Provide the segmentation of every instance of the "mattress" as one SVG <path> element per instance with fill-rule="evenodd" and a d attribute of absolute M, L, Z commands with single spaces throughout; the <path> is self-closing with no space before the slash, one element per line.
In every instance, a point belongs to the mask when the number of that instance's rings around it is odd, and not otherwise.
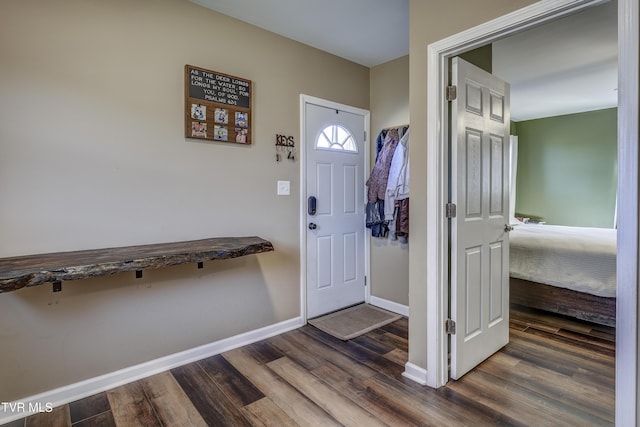
<path fill-rule="evenodd" d="M 560 226 L 541 224 L 517 224 L 510 234 L 510 276 L 521 279 L 574 290 L 604 297 L 616 297 L 616 229 L 610 229 Z"/>

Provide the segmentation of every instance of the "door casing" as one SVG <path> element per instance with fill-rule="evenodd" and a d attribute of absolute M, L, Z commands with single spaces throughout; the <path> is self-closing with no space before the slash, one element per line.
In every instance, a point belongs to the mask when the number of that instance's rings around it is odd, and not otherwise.
<path fill-rule="evenodd" d="M 366 110 L 303 94 L 300 94 L 300 137 L 299 151 L 300 167 L 300 210 L 299 215 L 300 221 L 299 225 L 300 235 L 300 306 L 301 314 L 304 324 L 307 320 L 307 270 L 306 266 L 307 254 L 307 229 L 306 176 L 307 169 L 306 158 L 307 143 L 306 138 L 306 122 L 305 107 L 308 103 L 356 114 L 362 115 L 364 119 L 365 136 L 364 141 L 364 175 L 366 180 L 370 167 L 370 112 Z M 365 302 L 370 302 L 370 241 L 369 236 L 365 232 L 364 251 L 364 267 L 367 280 L 365 291 Z M 363 187 L 366 182 L 362 182 Z"/>
<path fill-rule="evenodd" d="M 444 91 L 448 76 L 448 58 L 487 44 L 533 26 L 604 3 L 602 0 L 542 0 L 537 3 L 429 45 L 427 49 L 427 184 L 427 262 L 426 293 L 427 328 L 426 371 L 419 373 L 425 376 L 417 379 L 434 388 L 442 386 L 448 381 L 447 362 L 447 337 L 444 330 L 444 323 L 448 314 L 447 223 L 443 209 L 448 192 L 447 144 L 448 138 L 448 114 Z M 618 227 L 625 232 L 618 232 L 618 255 L 617 324 L 626 326 L 616 328 L 616 421 L 622 425 L 635 425 L 638 420 L 638 399 L 640 385 L 638 381 L 638 289 L 639 227 L 638 160 L 640 152 L 638 148 L 638 18 L 639 8 L 637 0 L 618 0 L 619 57 L 618 150 L 618 190 L 621 195 L 618 213 Z M 407 370 L 412 369 L 412 377 L 416 380 L 416 369 L 408 363 Z"/>

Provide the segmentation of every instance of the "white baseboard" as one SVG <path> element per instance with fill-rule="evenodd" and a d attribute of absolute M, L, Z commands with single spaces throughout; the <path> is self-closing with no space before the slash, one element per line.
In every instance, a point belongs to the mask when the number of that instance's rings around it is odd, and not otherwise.
<path fill-rule="evenodd" d="M 407 361 L 405 365 L 405 371 L 401 374 L 407 378 L 422 385 L 427 385 L 427 370 Z"/>
<path fill-rule="evenodd" d="M 0 402 L 0 425 L 40 412 L 50 412 L 52 408 L 62 405 L 162 372 L 209 357 L 301 327 L 305 324 L 300 316 L 292 319 L 191 349 L 103 375 L 72 384 L 12 402 Z"/>
<path fill-rule="evenodd" d="M 409 315 L 409 307 L 392 301 L 373 296 L 370 296 L 369 303 L 370 304 L 377 307 L 408 317 Z"/>

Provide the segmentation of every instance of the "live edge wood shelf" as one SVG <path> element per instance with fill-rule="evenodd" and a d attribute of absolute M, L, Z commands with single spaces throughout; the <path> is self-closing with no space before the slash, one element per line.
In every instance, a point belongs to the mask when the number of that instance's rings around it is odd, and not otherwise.
<path fill-rule="evenodd" d="M 76 280 L 127 272 L 136 271 L 137 277 L 141 277 L 142 271 L 196 262 L 201 269 L 204 261 L 226 259 L 273 251 L 273 243 L 258 237 L 251 237 L 223 237 L 189 241 L 67 252 L 42 254 L 4 258 L 0 258 L 0 293 L 15 291 L 24 287 L 53 283 L 54 291 L 60 291 L 62 281 Z"/>

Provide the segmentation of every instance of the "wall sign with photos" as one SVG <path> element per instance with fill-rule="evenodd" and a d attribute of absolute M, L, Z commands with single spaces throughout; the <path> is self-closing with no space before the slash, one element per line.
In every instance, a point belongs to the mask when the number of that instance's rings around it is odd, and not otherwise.
<path fill-rule="evenodd" d="M 251 144 L 251 122 L 252 118 L 251 107 L 252 84 L 249 80 L 189 65 L 185 65 L 185 137 L 190 138 L 247 144 Z"/>

